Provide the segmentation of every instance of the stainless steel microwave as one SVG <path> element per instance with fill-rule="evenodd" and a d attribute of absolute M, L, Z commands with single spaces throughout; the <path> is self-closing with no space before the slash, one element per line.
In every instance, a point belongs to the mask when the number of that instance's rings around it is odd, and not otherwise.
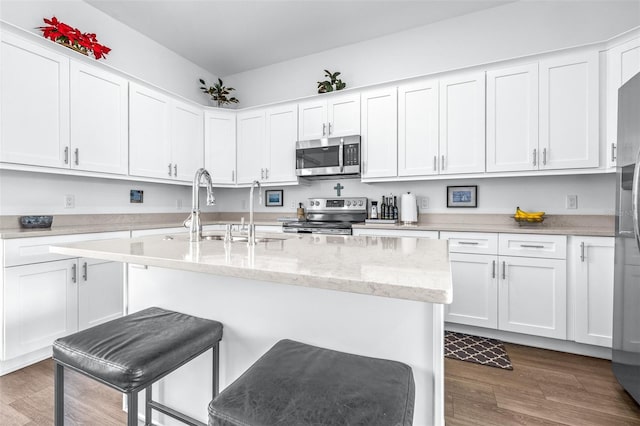
<path fill-rule="evenodd" d="M 361 172 L 361 164 L 360 135 L 301 141 L 296 142 L 296 175 L 301 177 L 312 178 L 355 177 L 359 177 Z"/>

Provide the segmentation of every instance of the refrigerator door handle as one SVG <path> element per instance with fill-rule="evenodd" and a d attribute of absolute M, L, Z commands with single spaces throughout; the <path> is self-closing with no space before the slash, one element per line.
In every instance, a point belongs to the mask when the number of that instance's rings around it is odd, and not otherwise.
<path fill-rule="evenodd" d="M 640 230 L 638 220 L 638 208 L 640 200 L 638 199 L 639 193 L 640 178 L 639 174 L 640 170 L 640 149 L 636 156 L 636 161 L 634 167 L 634 171 L 632 185 L 632 214 L 634 235 L 639 248 L 640 246 Z"/>

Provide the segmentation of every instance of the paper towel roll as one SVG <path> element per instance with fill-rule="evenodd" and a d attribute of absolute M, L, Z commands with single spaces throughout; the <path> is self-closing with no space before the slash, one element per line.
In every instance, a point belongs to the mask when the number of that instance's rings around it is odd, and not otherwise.
<path fill-rule="evenodd" d="M 415 194 L 408 193 L 401 195 L 401 208 L 400 219 L 403 224 L 412 224 L 417 223 L 417 202 Z"/>

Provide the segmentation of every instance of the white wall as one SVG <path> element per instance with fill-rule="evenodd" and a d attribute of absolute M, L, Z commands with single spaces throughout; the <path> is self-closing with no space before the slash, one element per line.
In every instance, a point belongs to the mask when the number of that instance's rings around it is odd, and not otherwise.
<path fill-rule="evenodd" d="M 142 80 L 201 104 L 208 104 L 208 97 L 200 92 L 198 79 L 202 78 L 206 81 L 212 81 L 218 78 L 205 70 L 99 10 L 80 0 L 61 1 L 55 0 L 42 1 L 28 0 L 0 0 L 0 19 L 28 31 L 41 35 L 41 31 L 35 28 L 44 25 L 43 18 L 55 16 L 61 21 L 79 29 L 84 32 L 96 33 L 100 43 L 113 49 L 105 58 L 100 61 Z"/>
<path fill-rule="evenodd" d="M 422 198 L 428 198 L 428 208 L 421 209 L 421 213 L 461 213 L 512 214 L 517 206 L 529 211 L 545 211 L 549 214 L 580 214 L 611 215 L 615 214 L 615 173 L 595 175 L 554 176 L 466 179 L 411 182 L 397 182 L 365 184 L 356 179 L 344 179 L 339 181 L 344 188 L 341 196 L 363 196 L 379 201 L 383 195 L 387 196 L 391 193 L 398 196 L 402 193 L 409 191 L 417 195 L 420 204 Z M 299 202 L 307 206 L 307 197 L 336 197 L 336 192 L 333 188 L 338 181 L 334 180 L 312 182 L 309 186 L 263 188 L 263 195 L 265 189 L 284 189 L 284 207 L 264 207 L 264 201 L 255 211 L 277 213 L 282 212 L 282 216 L 292 216 Z M 470 209 L 446 208 L 446 185 L 478 185 L 478 207 Z M 215 193 L 220 211 L 247 211 L 249 189 L 217 189 Z M 570 210 L 565 206 L 566 195 L 578 195 L 578 209 Z"/>
<path fill-rule="evenodd" d="M 77 214 L 128 213 L 160 213 L 183 212 L 187 215 L 191 206 L 191 188 L 186 186 L 155 184 L 116 180 L 59 175 L 4 170 L 0 170 L 0 215 Z M 144 202 L 140 204 L 132 204 L 129 200 L 129 192 L 132 188 L 144 190 Z M 64 208 L 64 195 L 75 195 L 75 208 Z M 215 207 L 205 207 L 203 202 L 202 211 L 215 211 Z M 182 208 L 177 209 L 177 200 L 182 200 Z"/>
<path fill-rule="evenodd" d="M 236 96 L 241 99 L 243 107 L 263 104 L 317 94 L 316 82 L 325 79 L 323 70 L 340 71 L 349 88 L 358 87 L 502 60 L 595 42 L 601 42 L 640 25 L 640 2 L 636 1 L 521 1 L 375 39 L 327 51 L 224 77 L 226 83 L 236 88 Z"/>

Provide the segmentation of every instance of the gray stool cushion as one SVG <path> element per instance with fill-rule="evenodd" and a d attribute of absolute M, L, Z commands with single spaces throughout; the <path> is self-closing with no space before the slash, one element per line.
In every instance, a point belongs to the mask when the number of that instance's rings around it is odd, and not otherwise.
<path fill-rule="evenodd" d="M 411 368 L 404 363 L 349 354 L 312 346 L 289 340 L 281 340 L 257 361 L 240 377 L 215 398 L 209 405 L 209 426 L 284 425 L 300 426 L 309 425 L 412 425 L 414 401 L 414 381 Z"/>
<path fill-rule="evenodd" d="M 134 392 L 147 386 L 205 351 L 221 340 L 223 327 L 221 323 L 159 308 L 152 307 L 56 340 L 53 346 L 53 359 L 60 363 L 79 370 L 124 392 Z"/>

